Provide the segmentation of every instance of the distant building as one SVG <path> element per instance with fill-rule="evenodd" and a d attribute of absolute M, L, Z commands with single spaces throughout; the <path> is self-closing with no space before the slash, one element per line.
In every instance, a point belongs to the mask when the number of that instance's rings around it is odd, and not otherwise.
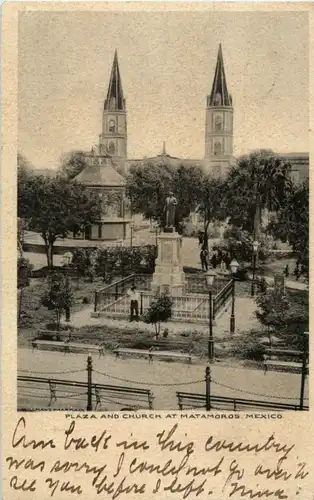
<path fill-rule="evenodd" d="M 231 166 L 236 163 L 236 159 L 233 155 L 233 117 L 234 111 L 232 97 L 228 90 L 221 44 L 219 46 L 214 78 L 211 91 L 206 100 L 205 138 L 204 157 L 200 159 L 188 159 L 173 157 L 167 154 L 164 142 L 161 154 L 151 158 L 129 159 L 127 153 L 127 112 L 119 66 L 117 51 L 115 51 L 106 98 L 104 102 L 102 121 L 102 131 L 99 137 L 99 142 L 87 156 L 89 165 L 75 179 L 106 197 L 107 204 L 104 203 L 104 215 L 100 222 L 81 236 L 90 239 L 103 239 L 126 238 L 129 232 L 129 222 L 124 211 L 125 183 L 123 178 L 131 166 L 146 162 L 177 167 L 181 165 L 192 166 L 198 165 L 208 172 L 217 177 L 226 175 Z M 309 153 L 288 153 L 280 155 L 289 160 L 292 166 L 292 178 L 294 182 L 298 183 L 309 177 Z M 118 193 L 120 201 L 114 204 L 108 212 L 109 193 Z"/>

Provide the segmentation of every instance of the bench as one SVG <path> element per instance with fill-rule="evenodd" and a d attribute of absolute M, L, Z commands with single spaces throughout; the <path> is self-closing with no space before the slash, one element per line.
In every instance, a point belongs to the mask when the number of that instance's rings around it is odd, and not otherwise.
<path fill-rule="evenodd" d="M 65 354 L 69 352 L 77 350 L 81 350 L 91 352 L 99 352 L 99 357 L 104 354 L 104 347 L 101 345 L 95 345 L 79 343 L 74 343 L 67 341 L 60 341 L 38 340 L 31 340 L 32 349 L 46 348 L 44 347 L 51 348 L 55 348 L 63 350 Z"/>
<path fill-rule="evenodd" d="M 304 354 L 302 351 L 293 349 L 269 348 L 265 350 L 264 359 L 264 373 L 266 373 L 269 368 L 279 371 L 291 371 L 301 373 L 303 368 L 303 364 L 302 359 Z M 283 355 L 289 358 L 290 356 L 293 360 L 285 360 L 285 361 L 278 359 L 278 356 L 283 356 Z M 307 366 L 306 367 L 306 372 L 308 372 Z M 305 364 L 307 365 L 307 359 Z"/>
<path fill-rule="evenodd" d="M 148 357 L 149 362 L 152 362 L 153 357 L 158 357 L 176 359 L 184 359 L 191 363 L 192 359 L 192 355 L 191 352 L 187 353 L 168 351 L 154 350 L 154 347 L 149 348 L 148 350 L 142 349 L 125 348 L 121 348 L 118 344 L 113 351 L 116 355 L 116 359 L 120 355 L 137 355 L 144 356 Z"/>
<path fill-rule="evenodd" d="M 300 409 L 299 404 L 295 404 L 257 400 L 252 400 L 240 398 L 235 398 L 211 395 L 209 401 L 211 410 L 238 411 L 257 409 L 268 411 L 296 411 Z M 178 401 L 178 406 L 181 411 L 185 409 L 206 409 L 206 394 L 189 393 L 183 392 L 176 392 Z M 303 410 L 308 411 L 309 407 L 304 405 Z"/>
<path fill-rule="evenodd" d="M 269 359 L 265 358 L 267 359 L 264 359 L 264 367 L 265 373 L 267 372 L 269 368 L 272 368 L 278 371 L 291 371 L 299 373 L 302 371 L 302 363 L 294 362 Z"/>

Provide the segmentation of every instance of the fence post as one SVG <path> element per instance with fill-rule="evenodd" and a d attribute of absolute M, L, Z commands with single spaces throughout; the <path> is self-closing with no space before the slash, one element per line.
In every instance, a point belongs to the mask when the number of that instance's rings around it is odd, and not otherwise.
<path fill-rule="evenodd" d="M 118 300 L 118 282 L 115 286 L 115 300 Z"/>
<path fill-rule="evenodd" d="M 303 332 L 303 351 L 302 364 L 301 381 L 300 400 L 300 404 L 299 408 L 302 412 L 304 405 L 304 398 L 305 384 L 307 368 L 307 337 L 306 339 L 307 332 Z"/>
<path fill-rule="evenodd" d="M 144 314 L 143 313 L 143 292 L 141 292 L 140 295 L 140 315 Z"/>
<path fill-rule="evenodd" d="M 87 363 L 87 411 L 92 411 L 92 360 L 91 356 L 88 356 Z"/>
<path fill-rule="evenodd" d="M 211 409 L 210 399 L 211 393 L 210 395 L 211 385 L 211 371 L 209 366 L 207 366 L 205 372 L 206 391 L 206 411 L 210 411 Z"/>
<path fill-rule="evenodd" d="M 98 299 L 98 295 L 97 291 L 95 291 L 94 298 L 94 312 L 97 312 L 97 307 L 98 303 L 97 305 Z"/>

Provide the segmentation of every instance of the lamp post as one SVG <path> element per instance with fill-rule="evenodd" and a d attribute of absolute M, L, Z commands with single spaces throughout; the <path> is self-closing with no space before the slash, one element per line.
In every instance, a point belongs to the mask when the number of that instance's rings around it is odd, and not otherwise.
<path fill-rule="evenodd" d="M 232 279 L 232 306 L 230 320 L 230 332 L 232 335 L 235 331 L 235 275 L 239 267 L 239 266 L 238 262 L 234 259 L 230 262 L 230 267 Z"/>
<path fill-rule="evenodd" d="M 253 274 L 251 288 L 251 296 L 254 296 L 255 294 L 255 284 L 256 266 L 257 255 L 259 244 L 259 242 L 255 240 L 254 240 L 252 244 L 253 248 Z"/>
<path fill-rule="evenodd" d="M 213 328 L 213 311 L 212 290 L 212 286 L 214 282 L 215 276 L 216 278 L 216 273 L 213 269 L 209 269 L 205 274 L 206 281 L 209 293 L 209 331 L 208 352 L 208 356 L 210 360 L 213 360 L 214 356 L 214 349 Z"/>

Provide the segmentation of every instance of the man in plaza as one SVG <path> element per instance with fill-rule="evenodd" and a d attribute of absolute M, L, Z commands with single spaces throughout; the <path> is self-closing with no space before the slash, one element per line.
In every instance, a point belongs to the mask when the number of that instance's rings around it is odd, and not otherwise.
<path fill-rule="evenodd" d="M 208 252 L 206 248 L 206 247 L 203 246 L 201 251 L 200 254 L 200 258 L 203 272 L 208 270 Z"/>
<path fill-rule="evenodd" d="M 127 293 L 130 298 L 130 319 L 131 323 L 134 320 L 138 321 L 139 319 L 139 294 L 137 291 L 135 286 L 132 286 L 128 291 Z"/>

